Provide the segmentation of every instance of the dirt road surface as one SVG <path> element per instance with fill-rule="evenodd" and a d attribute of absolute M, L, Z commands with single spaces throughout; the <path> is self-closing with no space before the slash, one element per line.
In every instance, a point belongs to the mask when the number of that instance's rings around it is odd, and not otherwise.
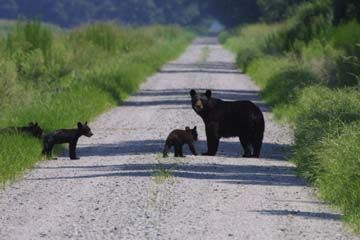
<path fill-rule="evenodd" d="M 234 56 L 223 48 L 214 38 L 198 38 L 179 59 L 168 64 L 158 73 L 148 79 L 139 92 L 127 100 L 124 105 L 102 115 L 90 124 L 95 135 L 90 139 L 80 138 L 78 154 L 82 158 L 74 162 L 66 158 L 40 163 L 21 180 L 0 191 L 0 239 L 118 239 L 264 239 L 268 240 L 297 239 L 359 239 L 350 233 L 341 221 L 342 216 L 317 199 L 314 190 L 306 186 L 305 182 L 297 177 L 294 165 L 286 161 L 286 152 L 292 144 L 292 133 L 289 128 L 275 123 L 269 108 L 259 100 L 259 89 L 245 75 L 238 71 L 234 63 Z M 204 124 L 191 108 L 189 92 L 193 88 L 202 91 L 212 88 L 214 96 L 229 100 L 250 99 L 260 106 L 266 116 L 266 128 L 262 159 L 241 159 L 242 150 L 237 139 L 222 140 L 217 157 L 191 156 L 186 147 L 186 158 L 178 160 L 172 157 L 163 160 L 161 153 L 165 138 L 172 129 L 198 125 L 200 142 L 196 145 L 199 152 L 207 151 Z"/>

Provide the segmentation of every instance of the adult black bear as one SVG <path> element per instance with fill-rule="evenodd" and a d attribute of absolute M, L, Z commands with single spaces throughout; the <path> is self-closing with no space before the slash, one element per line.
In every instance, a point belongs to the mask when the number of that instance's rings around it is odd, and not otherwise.
<path fill-rule="evenodd" d="M 73 129 L 61 129 L 50 133 L 44 136 L 43 143 L 43 154 L 50 156 L 54 145 L 57 144 L 69 143 L 69 154 L 71 159 L 79 159 L 76 155 L 76 147 L 78 139 L 82 136 L 91 137 L 93 134 L 87 124 L 87 122 L 83 124 L 79 122 L 77 128 Z"/>
<path fill-rule="evenodd" d="M 211 97 L 212 93 L 209 89 L 205 93 L 199 94 L 194 90 L 191 90 L 190 93 L 192 101 L 192 106 L 194 110 L 203 120 L 205 122 L 208 151 L 202 155 L 206 155 L 214 156 L 217 152 L 220 138 L 239 137 L 241 143 L 244 149 L 244 153 L 243 157 L 254 157 L 258 158 L 260 154 L 262 143 L 265 126 L 264 119 L 262 112 L 255 104 L 250 101 L 235 101 L 231 102 Z"/>
<path fill-rule="evenodd" d="M 1 133 L 24 133 L 29 134 L 34 137 L 37 138 L 41 139 L 43 132 L 42 128 L 39 126 L 37 122 L 35 123 L 31 122 L 28 126 L 20 127 L 8 127 L 0 130 Z"/>
<path fill-rule="evenodd" d="M 168 153 L 168 151 L 173 145 L 175 149 L 175 157 L 184 157 L 183 153 L 183 149 L 182 149 L 184 144 L 188 144 L 190 151 L 195 155 L 197 155 L 194 144 L 194 142 L 198 140 L 197 127 L 195 126 L 192 130 L 188 127 L 187 127 L 183 130 L 178 129 L 171 132 L 167 138 L 164 148 L 163 153 L 163 157 L 167 157 Z"/>

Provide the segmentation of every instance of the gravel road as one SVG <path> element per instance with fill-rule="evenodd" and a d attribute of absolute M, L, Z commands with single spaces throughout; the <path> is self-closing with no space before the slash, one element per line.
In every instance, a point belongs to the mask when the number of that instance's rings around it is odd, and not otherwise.
<path fill-rule="evenodd" d="M 213 38 L 198 38 L 179 59 L 170 63 L 146 82 L 138 93 L 129 98 L 124 104 L 100 116 L 90 125 L 95 135 L 91 138 L 80 138 L 78 154 L 81 160 L 72 161 L 67 158 L 40 163 L 21 180 L 0 191 L 0 239 L 177 239 L 273 239 L 277 240 L 288 239 L 357 239 L 341 221 L 342 215 L 332 210 L 316 197 L 316 192 L 297 177 L 294 165 L 286 161 L 285 153 L 292 145 L 292 131 L 287 127 L 275 123 L 269 108 L 258 99 L 259 90 L 247 77 L 236 69 L 233 55 L 227 51 Z M 165 138 L 172 129 L 198 125 L 199 133 L 198 152 L 207 151 L 204 124 L 191 108 L 189 92 L 192 87 L 199 90 L 213 89 L 213 96 L 229 100 L 246 99 L 254 101 L 262 108 L 266 119 L 266 130 L 261 159 L 241 159 L 242 150 L 237 139 L 222 140 L 216 157 L 191 156 L 187 148 L 185 152 L 187 157 L 179 160 L 172 157 L 163 160 L 161 153 Z"/>

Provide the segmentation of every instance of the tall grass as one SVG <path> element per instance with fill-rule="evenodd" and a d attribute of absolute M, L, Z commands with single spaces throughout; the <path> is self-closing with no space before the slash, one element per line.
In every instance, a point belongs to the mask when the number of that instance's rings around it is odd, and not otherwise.
<path fill-rule="evenodd" d="M 78 121 L 90 120 L 100 113 L 122 102 L 129 94 L 133 93 L 148 76 L 156 71 L 164 64 L 181 53 L 194 36 L 180 28 L 172 26 L 156 26 L 140 28 L 128 28 L 109 23 L 100 23 L 54 34 L 50 28 L 37 22 L 18 23 L 16 28 L 6 36 L 6 46 L 1 48 L 0 61 L 5 63 L 0 66 L 0 86 L 7 86 L 0 89 L 14 100 L 9 101 L 4 97 L 0 97 L 0 103 L 3 107 L 0 114 L 0 127 L 25 125 L 29 122 L 36 121 L 48 132 L 60 128 L 73 128 Z M 0 173 L 0 184 L 20 175 L 23 170 L 32 166 L 36 161 L 40 160 L 40 143 L 36 140 L 20 136 L 0 135 L 0 165 L 3 169 Z M 12 157 L 11 151 L 17 156 Z"/>

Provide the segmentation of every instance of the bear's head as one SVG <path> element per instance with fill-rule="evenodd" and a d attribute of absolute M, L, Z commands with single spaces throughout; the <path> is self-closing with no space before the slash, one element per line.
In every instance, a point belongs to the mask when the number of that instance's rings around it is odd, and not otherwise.
<path fill-rule="evenodd" d="M 43 133 L 43 129 L 39 126 L 37 122 L 35 123 L 31 122 L 26 128 L 29 133 L 33 136 L 40 139 L 41 138 Z"/>
<path fill-rule="evenodd" d="M 209 101 L 211 98 L 212 93 L 211 90 L 208 90 L 204 93 L 197 93 L 193 88 L 190 92 L 191 100 L 192 102 L 192 106 L 195 112 L 199 114 L 203 113 L 207 111 L 209 106 Z"/>
<path fill-rule="evenodd" d="M 185 132 L 186 131 L 190 133 L 191 133 L 192 136 L 194 141 L 197 141 L 198 139 L 197 126 L 196 126 L 192 129 L 191 129 L 188 127 L 185 128 Z"/>
<path fill-rule="evenodd" d="M 93 136 L 93 134 L 90 128 L 87 124 L 89 123 L 85 122 L 85 124 L 83 124 L 80 122 L 78 122 L 78 131 L 79 131 L 81 135 L 83 135 L 87 137 L 89 137 Z"/>

